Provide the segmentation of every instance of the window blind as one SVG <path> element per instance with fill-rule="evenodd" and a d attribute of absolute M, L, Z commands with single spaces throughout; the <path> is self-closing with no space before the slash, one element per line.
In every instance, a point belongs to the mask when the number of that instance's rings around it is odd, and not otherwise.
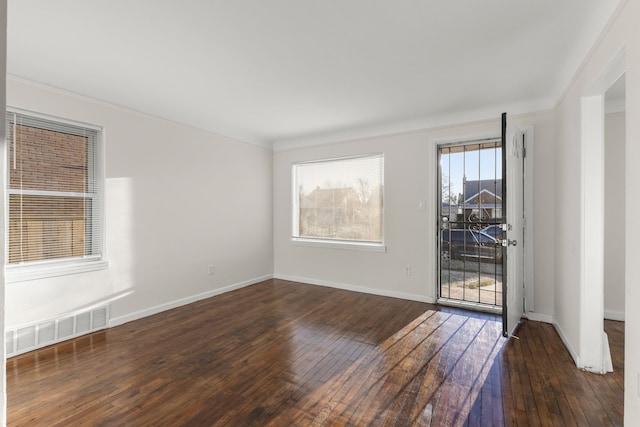
<path fill-rule="evenodd" d="M 97 147 L 99 135 L 98 129 L 38 116 L 8 111 L 7 116 L 8 177 L 7 262 L 8 266 L 26 264 L 49 263 L 53 261 L 91 260 L 102 257 L 103 246 L 102 183 Z"/>
<path fill-rule="evenodd" d="M 298 163 L 293 165 L 294 220 L 293 237 L 298 238 L 356 242 L 382 243 L 384 231 L 383 199 L 384 189 L 384 154 L 371 155 Z"/>

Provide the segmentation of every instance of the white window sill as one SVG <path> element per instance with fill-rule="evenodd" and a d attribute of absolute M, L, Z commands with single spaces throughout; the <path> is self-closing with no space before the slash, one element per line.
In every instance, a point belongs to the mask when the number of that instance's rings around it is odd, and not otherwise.
<path fill-rule="evenodd" d="M 107 269 L 109 264 L 107 260 L 82 260 L 75 261 L 44 263 L 29 265 L 19 265 L 7 266 L 5 270 L 5 283 L 14 283 L 40 279 L 74 274 Z"/>
<path fill-rule="evenodd" d="M 386 246 L 381 243 L 346 241 L 323 239 L 315 239 L 292 237 L 291 240 L 292 244 L 296 245 L 337 249 L 341 249 L 365 251 L 376 252 L 386 252 Z"/>

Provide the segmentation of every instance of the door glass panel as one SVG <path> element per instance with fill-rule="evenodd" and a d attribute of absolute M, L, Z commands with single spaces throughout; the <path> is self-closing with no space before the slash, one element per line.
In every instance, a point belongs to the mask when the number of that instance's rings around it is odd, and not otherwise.
<path fill-rule="evenodd" d="M 502 174 L 502 153 L 500 140 L 485 140 L 476 142 L 439 147 L 440 208 L 438 245 L 440 257 L 439 264 L 439 298 L 453 302 L 465 302 L 497 307 L 502 305 L 502 257 L 503 251 L 501 247 L 503 216 L 502 193 L 503 189 Z"/>

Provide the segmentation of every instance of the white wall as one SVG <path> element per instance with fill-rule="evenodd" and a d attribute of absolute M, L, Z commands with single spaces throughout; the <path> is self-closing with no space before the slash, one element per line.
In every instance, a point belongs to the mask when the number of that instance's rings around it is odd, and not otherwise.
<path fill-rule="evenodd" d="M 7 16 L 7 4 L 6 0 L 0 0 L 0 113 L 1 117 L 5 118 L 6 80 L 6 52 L 7 38 L 6 34 Z M 4 271 L 5 261 L 5 252 L 4 245 L 0 245 L 0 330 L 4 331 L 6 311 Z M 0 369 L 0 425 L 6 425 L 6 369 Z M 4 155 L 0 155 L 0 187 L 3 195 L 0 199 L 0 223 L 4 224 L 5 216 L 5 206 L 4 202 L 6 169 L 6 164 L 4 160 Z M 6 153 L 5 138 L 5 120 L 3 119 L 0 124 L 0 153 Z M 0 341 L 0 361 L 4 368 L 6 359 L 5 342 L 3 338 Z M 0 241 L 5 241 L 5 231 L 4 227 L 0 227 Z"/>
<path fill-rule="evenodd" d="M 604 71 L 623 47 L 626 53 L 627 117 L 640 117 L 640 28 L 637 24 L 640 18 L 640 2 L 629 0 L 595 48 L 557 107 L 556 207 L 555 224 L 556 230 L 555 319 L 569 345 L 575 350 L 580 347 L 580 302 L 583 297 L 580 292 L 580 252 L 581 246 L 579 217 L 581 178 L 580 162 L 581 144 L 581 97 Z M 640 247 L 635 243 L 640 237 L 640 231 L 635 223 L 636 212 L 640 212 L 640 167 L 640 122 L 630 119 L 626 124 L 626 247 L 626 303 L 628 307 L 640 307 L 640 284 L 634 278 L 633 266 L 640 260 Z M 640 310 L 626 310 L 625 346 L 625 425 L 638 425 L 640 421 L 640 397 L 638 393 L 638 378 L 640 374 Z"/>
<path fill-rule="evenodd" d="M 10 284 L 6 286 L 7 325 L 12 326 L 52 318 L 89 307 L 93 304 L 110 301 L 112 323 L 116 324 L 215 293 L 227 287 L 239 286 L 271 276 L 273 267 L 272 226 L 272 151 L 250 145 L 14 78 L 9 78 L 7 84 L 7 103 L 11 106 L 104 126 L 106 135 L 106 241 L 110 267 L 102 271 Z M 208 276 L 208 264 L 215 265 L 215 275 Z"/>
<path fill-rule="evenodd" d="M 605 186 L 604 273 L 604 310 L 606 319 L 619 320 L 624 320 L 625 300 L 625 192 L 625 112 L 606 114 L 605 119 Z"/>
<path fill-rule="evenodd" d="M 500 119 L 498 113 L 494 121 L 427 130 L 274 152 L 274 274 L 278 277 L 297 279 L 303 281 L 425 301 L 434 301 L 436 297 L 436 257 L 435 248 L 436 230 L 436 143 L 500 135 Z M 291 167 L 293 162 L 363 154 L 383 151 L 385 155 L 385 242 L 388 252 L 382 253 L 292 245 L 290 240 L 292 219 L 291 198 Z M 548 225 L 553 214 L 553 117 L 549 113 L 516 118 L 518 123 L 534 125 L 535 133 L 536 192 L 535 217 L 536 235 L 534 244 L 540 254 L 536 254 L 535 275 L 535 311 L 550 318 L 553 312 L 553 247 L 548 243 L 553 241 L 553 227 Z M 412 275 L 408 277 L 403 274 L 405 265 L 411 267 Z M 426 202 L 427 210 L 419 210 L 419 202 Z"/>

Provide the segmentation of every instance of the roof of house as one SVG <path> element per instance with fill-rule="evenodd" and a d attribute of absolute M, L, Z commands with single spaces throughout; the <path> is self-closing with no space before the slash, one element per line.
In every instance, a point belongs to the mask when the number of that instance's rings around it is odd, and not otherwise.
<path fill-rule="evenodd" d="M 502 179 L 491 179 L 489 180 L 466 180 L 464 187 L 464 195 L 465 201 L 468 201 L 479 193 L 483 192 L 488 193 L 502 199 Z"/>
<path fill-rule="evenodd" d="M 308 208 L 325 207 L 330 205 L 332 201 L 335 203 L 340 203 L 346 200 L 354 190 L 350 187 L 336 188 L 318 188 L 315 189 L 301 200 L 301 208 Z"/>

